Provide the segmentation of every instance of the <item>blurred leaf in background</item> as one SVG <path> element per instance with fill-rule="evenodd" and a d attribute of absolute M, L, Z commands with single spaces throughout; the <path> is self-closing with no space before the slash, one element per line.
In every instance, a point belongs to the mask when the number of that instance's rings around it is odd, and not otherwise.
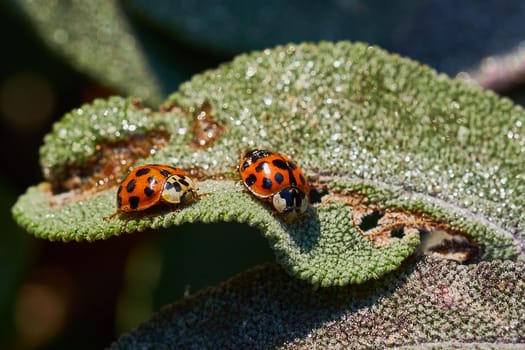
<path fill-rule="evenodd" d="M 10 209 L 16 198 L 29 184 L 40 181 L 41 177 L 38 161 L 38 149 L 44 133 L 48 131 L 53 118 L 62 113 L 64 108 L 70 108 L 66 101 L 79 94 L 78 75 L 63 67 L 32 34 L 28 27 L 14 17 L 11 12 L 1 11 L 0 36 L 4 49 L 1 59 L 0 78 L 0 176 L 0 215 L 3 225 L 0 236 L 0 348 L 8 348 L 9 344 L 17 347 L 22 344 L 13 344 L 13 339 L 26 330 L 39 333 L 38 327 L 26 327 L 28 318 L 32 323 L 36 314 L 31 305 L 41 295 L 37 289 L 23 287 L 36 262 L 40 246 L 39 242 L 22 230 L 13 221 Z"/>
<path fill-rule="evenodd" d="M 412 0 L 397 1 L 395 6 L 385 11 L 385 4 L 382 0 L 360 1 L 346 1 L 330 0 L 321 2 L 317 1 L 300 1 L 258 0 L 247 2 L 240 0 L 213 1 L 208 0 L 200 1 L 197 6 L 195 2 L 183 0 L 158 0 L 153 2 L 145 0 L 123 0 L 123 7 L 130 10 L 132 15 L 164 30 L 171 36 L 175 37 L 188 44 L 213 52 L 226 53 L 230 55 L 272 47 L 279 44 L 326 40 L 335 41 L 344 40 L 363 41 L 379 45 L 386 48 L 391 47 L 396 35 L 406 22 L 411 20 L 419 2 Z"/>
<path fill-rule="evenodd" d="M 170 38 L 152 28 L 145 29 L 139 22 L 133 25 L 117 1 L 49 1 L 11 0 L 12 10 L 26 20 L 30 22 L 35 32 L 48 47 L 73 68 L 89 76 L 103 86 L 107 86 L 124 95 L 138 96 L 152 104 L 159 104 L 165 96 L 176 89 L 179 83 L 188 78 L 193 74 L 218 61 L 213 55 L 205 55 L 185 47 L 181 47 Z"/>
<path fill-rule="evenodd" d="M 432 0 L 419 3 L 410 20 L 406 23 L 403 31 L 396 39 L 392 49 L 399 53 L 416 59 L 431 66 L 441 72 L 453 75 L 463 71 L 476 71 L 480 73 L 478 77 L 483 87 L 484 77 L 492 73 L 485 69 L 495 57 L 508 54 L 513 56 L 513 61 L 501 61 L 496 63 L 507 67 L 492 67 L 498 70 L 504 68 L 511 70 L 501 79 L 512 80 L 514 84 L 504 86 L 508 89 L 518 82 L 513 75 L 520 72 L 522 84 L 525 71 L 517 69 L 523 59 L 523 53 L 520 57 L 515 54 L 525 39 L 525 30 L 523 23 L 525 16 L 525 5 L 523 1 L 515 0 L 502 2 L 495 0 L 480 1 L 472 0 L 463 1 L 459 3 L 452 0 Z"/>
<path fill-rule="evenodd" d="M 92 77 L 103 85 L 111 86 L 123 94 L 138 96 L 152 103 L 158 103 L 192 74 L 227 60 L 235 54 L 292 42 L 330 40 L 365 41 L 416 59 L 448 74 L 478 69 L 488 57 L 513 52 L 525 38 L 521 23 L 525 12 L 525 5 L 519 1 L 500 2 L 492 0 L 481 3 L 469 0 L 458 4 L 450 0 L 418 2 L 413 0 L 398 1 L 395 6 L 386 10 L 383 1 L 329 1 L 321 3 L 314 1 L 255 1 L 247 3 L 239 0 L 194 2 L 161 0 L 151 1 L 138 0 L 77 2 L 73 1 L 51 1 L 9 0 L 15 11 L 28 20 L 44 43 L 76 69 Z"/>

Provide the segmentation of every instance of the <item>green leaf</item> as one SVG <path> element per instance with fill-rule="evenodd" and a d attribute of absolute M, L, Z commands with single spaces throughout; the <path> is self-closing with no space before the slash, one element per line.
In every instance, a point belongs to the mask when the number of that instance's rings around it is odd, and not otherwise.
<path fill-rule="evenodd" d="M 278 265 L 264 265 L 245 272 L 214 288 L 209 288 L 166 307 L 150 319 L 112 344 L 111 349 L 146 349 L 163 348 L 178 349 L 237 348 L 241 349 L 262 348 L 302 349 L 311 348 L 389 348 L 393 347 L 452 348 L 473 347 L 487 349 L 524 342 L 525 326 L 525 265 L 521 263 L 494 261 L 471 265 L 427 259 L 412 265 L 408 265 L 378 281 L 373 281 L 360 285 L 319 289 L 290 277 Z"/>
<path fill-rule="evenodd" d="M 367 45 L 343 42 L 283 46 L 237 57 L 233 62 L 196 76 L 168 99 L 160 111 L 149 110 L 130 100 L 115 98 L 83 106 L 64 117 L 46 138 L 40 156 L 49 183 L 30 188 L 13 209 L 16 220 L 29 231 L 41 237 L 54 240 L 96 240 L 123 233 L 170 227 L 184 223 L 234 221 L 257 227 L 269 241 L 279 261 L 289 273 L 323 286 L 363 282 L 398 268 L 403 261 L 419 249 L 421 232 L 444 230 L 453 236 L 439 248 L 456 252 L 458 238 L 463 236 L 461 246 L 476 259 L 523 259 L 523 242 L 525 219 L 523 212 L 525 181 L 523 174 L 525 113 L 509 101 L 437 74 L 427 67 Z M 120 169 L 122 160 L 134 162 L 136 142 L 146 132 L 160 132 L 166 135 L 164 147 L 144 146 L 150 155 L 138 162 L 173 164 L 188 170 L 199 177 L 201 192 L 209 193 L 193 205 L 174 212 L 160 208 L 156 212 L 127 217 L 104 218 L 115 211 L 115 187 L 105 190 L 121 173 L 100 176 L 100 169 Z M 241 151 L 255 147 L 283 152 L 296 159 L 308 176 L 314 189 L 313 197 L 321 197 L 309 210 L 305 219 L 290 223 L 283 222 L 268 206 L 253 199 L 239 184 L 235 168 Z M 225 131 L 203 148 L 196 147 L 194 140 L 200 136 L 196 117 L 208 103 L 212 108 L 205 113 Z M 119 158 L 123 151 L 129 158 Z"/>

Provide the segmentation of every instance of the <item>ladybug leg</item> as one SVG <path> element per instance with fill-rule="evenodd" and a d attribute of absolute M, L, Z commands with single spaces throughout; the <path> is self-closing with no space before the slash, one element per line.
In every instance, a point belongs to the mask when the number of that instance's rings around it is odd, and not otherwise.
<path fill-rule="evenodd" d="M 110 220 L 112 219 L 119 214 L 119 211 L 116 211 L 110 215 L 104 217 L 105 220 Z"/>

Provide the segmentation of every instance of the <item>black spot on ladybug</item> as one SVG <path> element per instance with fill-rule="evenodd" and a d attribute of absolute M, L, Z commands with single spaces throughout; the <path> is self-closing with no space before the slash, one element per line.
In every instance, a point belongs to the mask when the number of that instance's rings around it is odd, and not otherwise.
<path fill-rule="evenodd" d="M 136 171 L 136 176 L 141 176 L 146 174 L 150 172 L 151 169 L 149 168 L 142 168 Z"/>
<path fill-rule="evenodd" d="M 149 187 L 145 187 L 144 189 L 144 193 L 147 197 L 151 197 L 154 193 L 155 191 Z"/>
<path fill-rule="evenodd" d="M 120 208 L 122 205 L 122 198 L 119 196 L 117 196 L 117 208 Z"/>
<path fill-rule="evenodd" d="M 171 175 L 171 172 L 168 171 L 164 169 L 161 169 L 160 172 L 163 176 L 167 177 Z"/>
<path fill-rule="evenodd" d="M 157 182 L 155 177 L 153 176 L 151 176 L 147 178 L 147 181 L 150 185 L 151 186 L 156 184 Z"/>
<path fill-rule="evenodd" d="M 280 173 L 276 173 L 274 176 L 274 180 L 279 184 L 281 184 L 284 180 L 284 176 Z"/>
<path fill-rule="evenodd" d="M 255 168 L 256 172 L 261 172 L 268 168 L 268 163 L 264 161 L 262 162 Z"/>
<path fill-rule="evenodd" d="M 165 189 L 168 190 L 172 188 L 174 188 L 176 192 L 181 192 L 182 189 L 180 183 L 178 182 L 170 182 L 172 181 L 165 183 Z"/>
<path fill-rule="evenodd" d="M 242 164 L 241 168 L 244 170 L 250 166 L 251 162 L 250 161 L 246 161 Z"/>
<path fill-rule="evenodd" d="M 287 170 L 288 168 L 286 162 L 280 159 L 274 159 L 272 162 L 272 164 L 278 168 L 283 170 Z"/>
<path fill-rule="evenodd" d="M 298 185 L 297 184 L 296 178 L 295 177 L 292 172 L 293 171 L 289 171 L 290 184 L 294 186 Z"/>
<path fill-rule="evenodd" d="M 140 201 L 140 198 L 137 196 L 132 196 L 129 199 L 130 207 L 132 210 L 137 209 Z"/>
<path fill-rule="evenodd" d="M 306 182 L 306 180 L 303 174 L 300 174 L 299 176 L 301 184 L 303 184 L 303 186 Z"/>
<path fill-rule="evenodd" d="M 183 178 L 181 178 L 177 181 L 184 186 L 188 187 L 189 185 L 189 183 Z"/>
<path fill-rule="evenodd" d="M 250 174 L 246 179 L 245 181 L 246 185 L 250 186 L 254 185 L 257 179 L 255 175 L 254 174 Z"/>
<path fill-rule="evenodd" d="M 262 187 L 265 189 L 271 189 L 271 188 L 273 184 L 271 179 L 265 177 L 265 178 L 262 179 Z"/>
<path fill-rule="evenodd" d="M 135 179 L 131 179 L 126 186 L 126 189 L 128 193 L 130 193 L 134 191 L 136 182 Z"/>
<path fill-rule="evenodd" d="M 295 162 L 291 161 L 289 161 L 288 164 L 289 167 L 293 170 L 297 169 L 297 164 Z"/>

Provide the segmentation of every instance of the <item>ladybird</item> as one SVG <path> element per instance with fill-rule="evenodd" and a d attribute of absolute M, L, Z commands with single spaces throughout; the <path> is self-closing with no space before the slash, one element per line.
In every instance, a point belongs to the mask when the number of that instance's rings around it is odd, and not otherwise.
<path fill-rule="evenodd" d="M 238 170 L 243 184 L 253 196 L 261 200 L 271 202 L 276 211 L 288 220 L 293 220 L 305 212 L 308 207 L 309 201 L 309 186 L 304 174 L 297 164 L 286 155 L 265 150 L 254 149 L 246 153 L 239 163 Z"/>
<path fill-rule="evenodd" d="M 127 175 L 118 188 L 116 197 L 117 211 L 108 218 L 111 218 L 120 213 L 125 213 L 141 211 L 162 203 L 170 205 L 183 205 L 192 203 L 198 196 L 198 188 L 194 181 L 190 178 L 184 170 L 166 165 L 154 164 L 149 164 L 136 167 L 130 172 Z"/>

